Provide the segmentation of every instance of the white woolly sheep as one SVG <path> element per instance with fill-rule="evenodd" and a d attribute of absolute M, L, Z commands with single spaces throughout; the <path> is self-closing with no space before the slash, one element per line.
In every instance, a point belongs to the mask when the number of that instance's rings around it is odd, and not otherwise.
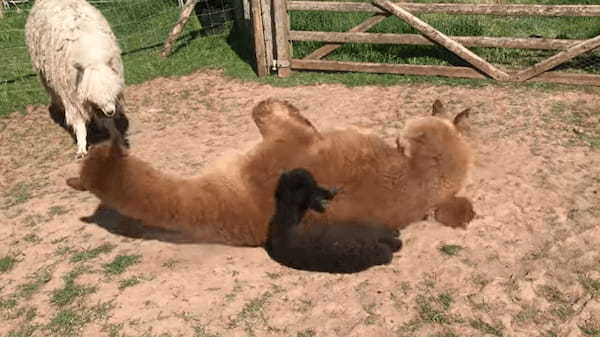
<path fill-rule="evenodd" d="M 107 128 L 112 137 L 120 137 L 126 142 L 115 125 L 114 116 L 124 113 L 124 101 L 122 92 L 124 87 L 123 68 L 119 47 L 110 26 L 99 10 L 84 0 L 37 0 L 28 16 L 26 26 L 26 42 L 33 65 L 39 76 L 40 80 L 51 98 L 50 114 L 64 114 L 66 123 L 75 133 L 77 145 L 77 158 L 87 155 L 86 126 L 92 118 L 97 124 Z"/>

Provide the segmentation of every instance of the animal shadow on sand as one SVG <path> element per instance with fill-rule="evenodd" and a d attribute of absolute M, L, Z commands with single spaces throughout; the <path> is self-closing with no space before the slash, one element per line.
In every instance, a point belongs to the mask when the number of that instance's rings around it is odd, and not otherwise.
<path fill-rule="evenodd" d="M 401 249 L 402 243 L 398 237 L 399 232 L 382 225 L 358 222 L 339 222 L 327 224 L 302 221 L 308 209 L 321 213 L 325 212 L 325 208 L 337 193 L 337 189 L 329 190 L 319 186 L 310 172 L 300 167 L 283 173 L 280 177 L 275 194 L 275 213 L 270 221 L 268 236 L 265 248 L 270 257 L 281 264 L 295 269 L 311 271 L 335 273 L 356 273 L 377 265 L 390 264 L 394 253 Z"/>
<path fill-rule="evenodd" d="M 80 217 L 80 221 L 90 224 L 95 224 L 113 234 L 135 239 L 154 240 L 173 243 L 193 243 L 194 241 L 190 237 L 179 231 L 172 230 L 155 227 L 145 226 L 141 221 L 121 214 L 117 211 L 110 208 L 100 203 L 92 215 Z"/>

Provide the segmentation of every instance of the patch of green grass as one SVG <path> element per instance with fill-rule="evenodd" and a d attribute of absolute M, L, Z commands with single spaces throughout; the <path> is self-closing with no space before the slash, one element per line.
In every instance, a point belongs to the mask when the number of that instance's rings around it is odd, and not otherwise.
<path fill-rule="evenodd" d="M 538 286 L 538 291 L 542 297 L 544 297 L 547 301 L 551 302 L 560 303 L 564 303 L 568 302 L 568 300 L 565 296 L 560 290 L 555 287 L 548 285 L 543 285 L 539 287 Z"/>
<path fill-rule="evenodd" d="M 237 327 L 241 324 L 243 324 L 245 330 L 252 335 L 254 335 L 253 331 L 256 324 L 258 320 L 264 322 L 266 321 L 263 314 L 263 309 L 265 305 L 271 297 L 273 295 L 269 292 L 265 292 L 265 293 L 258 297 L 252 299 L 245 304 L 241 311 L 237 314 L 235 318 L 228 323 L 227 327 L 231 329 Z"/>
<path fill-rule="evenodd" d="M 112 306 L 111 302 L 104 302 L 91 307 L 68 308 L 64 308 L 56 312 L 45 327 L 45 329 L 53 335 L 62 337 L 73 336 L 77 336 L 85 325 L 97 319 L 105 319 Z"/>
<path fill-rule="evenodd" d="M 309 328 L 302 331 L 299 331 L 296 336 L 297 337 L 312 337 L 316 336 L 316 332 L 312 329 Z"/>
<path fill-rule="evenodd" d="M 540 319 L 541 315 L 540 311 L 534 307 L 527 305 L 523 307 L 521 311 L 520 311 L 514 316 L 514 320 L 518 323 L 522 325 L 534 323 L 538 323 Z"/>
<path fill-rule="evenodd" d="M 164 262 L 163 261 L 162 267 L 169 268 L 167 269 L 172 269 L 180 262 L 176 259 L 171 258 Z"/>
<path fill-rule="evenodd" d="M 8 255 L 1 258 L 0 259 L 0 273 L 4 273 L 10 271 L 18 261 L 15 257 Z"/>
<path fill-rule="evenodd" d="M 71 253 L 75 251 L 74 250 L 72 247 L 66 246 L 58 246 L 55 250 L 55 252 L 54 253 L 59 256 L 63 256 Z"/>
<path fill-rule="evenodd" d="M 126 288 L 134 286 L 142 282 L 143 278 L 139 276 L 133 276 L 126 279 L 122 280 L 119 281 L 119 289 L 122 290 Z"/>
<path fill-rule="evenodd" d="M 41 287 L 45 284 L 50 281 L 52 277 L 50 271 L 46 268 L 44 268 L 39 270 L 28 278 L 32 281 L 19 285 L 17 288 L 17 296 L 28 299 Z"/>
<path fill-rule="evenodd" d="M 271 279 L 276 280 L 274 279 L 278 279 L 283 276 L 281 275 L 283 274 L 276 272 L 277 273 L 266 272 L 267 277 L 269 277 Z"/>
<path fill-rule="evenodd" d="M 28 337 L 33 336 L 36 331 L 40 328 L 40 326 L 36 324 L 26 323 L 24 324 L 23 324 L 17 329 L 9 331 L 7 337 Z"/>
<path fill-rule="evenodd" d="M 6 209 L 22 204 L 26 202 L 32 198 L 32 185 L 23 182 L 19 182 L 13 186 L 4 193 L 4 204 L 0 209 Z"/>
<path fill-rule="evenodd" d="M 600 337 L 600 324 L 597 322 L 587 322 L 583 325 L 579 327 L 582 333 L 587 337 Z"/>
<path fill-rule="evenodd" d="M 558 337 L 558 335 L 555 331 L 551 330 L 548 330 L 544 332 L 538 337 Z"/>
<path fill-rule="evenodd" d="M 119 255 L 114 258 L 112 262 L 103 265 L 104 271 L 106 274 L 115 275 L 123 273 L 127 268 L 139 262 L 141 258 L 141 255 Z"/>
<path fill-rule="evenodd" d="M 370 304 L 372 305 L 363 306 L 363 308 L 368 315 L 363 322 L 367 325 L 371 325 L 375 324 L 379 316 L 378 314 L 374 312 L 374 310 L 373 309 L 377 306 L 374 304 Z"/>
<path fill-rule="evenodd" d="M 596 148 L 600 147 L 600 127 L 598 124 L 597 112 L 594 107 L 589 106 L 585 101 L 567 103 L 558 101 L 553 103 L 549 111 L 542 111 L 541 118 L 544 127 L 553 130 L 554 141 L 564 146 L 586 146 L 592 148 Z"/>
<path fill-rule="evenodd" d="M 69 272 L 63 277 L 64 283 L 64 288 L 55 289 L 52 293 L 51 298 L 51 303 L 60 307 L 68 305 L 74 302 L 78 298 L 94 292 L 96 291 L 96 287 L 92 286 L 86 286 L 80 285 L 75 283 L 76 278 L 84 273 L 89 272 L 89 268 L 83 267 L 78 267 L 73 270 Z"/>
<path fill-rule="evenodd" d="M 445 244 L 441 246 L 440 245 L 439 250 L 440 252 L 448 256 L 454 256 L 458 254 L 463 248 L 462 246 L 458 245 L 449 244 Z"/>
<path fill-rule="evenodd" d="M 28 214 L 23 220 L 24 225 L 27 227 L 33 227 L 42 222 L 43 220 L 44 222 L 44 217 L 38 214 Z"/>
<path fill-rule="evenodd" d="M 562 321 L 566 321 L 572 317 L 575 313 L 575 311 L 571 305 L 564 303 L 563 304 L 555 305 L 551 307 L 550 312 L 552 315 L 558 318 Z"/>
<path fill-rule="evenodd" d="M 62 215 L 68 213 L 68 211 L 65 207 L 60 205 L 55 205 L 57 206 L 51 206 L 48 210 L 48 216 L 51 217 Z"/>
<path fill-rule="evenodd" d="M 5 310 L 11 309 L 17 306 L 17 301 L 13 296 L 9 298 L 0 298 L 0 309 Z"/>
<path fill-rule="evenodd" d="M 105 254 L 111 252 L 116 246 L 112 244 L 108 243 L 104 243 L 104 244 L 92 249 L 81 251 L 75 254 L 71 257 L 70 261 L 74 263 L 86 261 L 90 260 L 95 258 L 101 254 Z"/>
<path fill-rule="evenodd" d="M 596 280 L 585 274 L 579 274 L 577 278 L 578 281 L 585 291 L 590 294 L 594 297 L 597 297 L 600 293 L 600 281 Z"/>
<path fill-rule="evenodd" d="M 34 233 L 30 233 L 23 237 L 23 240 L 27 242 L 34 243 L 38 243 L 42 241 L 42 240 L 38 235 Z"/>
<path fill-rule="evenodd" d="M 417 309 L 420 320 L 425 323 L 438 324 L 447 324 L 452 323 L 447 313 L 453 301 L 450 295 L 446 293 L 442 293 L 437 296 L 430 296 L 418 295 L 416 298 Z"/>
<path fill-rule="evenodd" d="M 242 289 L 241 285 L 238 279 L 235 279 L 234 282 L 234 286 L 231 292 L 225 295 L 225 299 L 228 301 L 233 301 L 241 291 Z"/>
<path fill-rule="evenodd" d="M 493 335 L 493 336 L 502 337 L 503 335 L 502 331 L 500 327 L 494 326 L 484 321 L 480 318 L 476 319 L 471 319 L 469 323 L 471 327 L 480 331 L 486 334 Z"/>
<path fill-rule="evenodd" d="M 59 336 L 73 336 L 77 334 L 82 327 L 86 324 L 90 322 L 90 317 L 80 310 L 67 308 L 59 311 L 52 317 L 48 325 L 47 324 L 47 329 L 53 334 Z"/>
<path fill-rule="evenodd" d="M 220 334 L 216 333 L 215 334 L 211 333 L 208 332 L 205 326 L 201 325 L 198 325 L 193 327 L 194 333 L 194 337 L 220 337 Z"/>

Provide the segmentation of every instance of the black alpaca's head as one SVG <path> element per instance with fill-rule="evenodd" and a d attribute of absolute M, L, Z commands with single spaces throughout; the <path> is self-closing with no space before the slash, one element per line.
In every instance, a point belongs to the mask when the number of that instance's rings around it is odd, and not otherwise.
<path fill-rule="evenodd" d="M 326 189 L 318 185 L 311 173 L 305 169 L 301 168 L 297 168 L 283 173 L 280 177 L 275 195 L 276 200 L 278 204 L 284 204 L 287 206 L 297 207 L 300 211 L 304 211 L 311 209 L 320 213 L 324 212 L 328 202 L 334 198 L 337 192 L 335 188 L 331 190 Z"/>

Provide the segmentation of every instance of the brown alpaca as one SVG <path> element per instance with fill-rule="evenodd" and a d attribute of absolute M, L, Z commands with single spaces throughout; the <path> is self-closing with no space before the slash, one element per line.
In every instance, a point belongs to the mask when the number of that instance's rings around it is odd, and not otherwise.
<path fill-rule="evenodd" d="M 383 223 L 395 228 L 403 228 L 413 222 L 421 220 L 431 209 L 435 210 L 437 220 L 450 227 L 463 227 L 475 216 L 469 199 L 455 196 L 463 186 L 472 162 L 471 149 L 462 136 L 469 113 L 468 109 L 460 113 L 451 121 L 440 116 L 444 114 L 443 103 L 436 101 L 433 108 L 433 116 L 420 118 L 409 121 L 394 148 L 375 135 L 362 133 L 354 129 L 336 130 L 318 133 L 311 124 L 305 131 L 315 130 L 310 146 L 294 151 L 299 154 L 294 157 L 290 167 L 301 166 L 313 172 L 316 179 L 326 185 L 342 187 L 344 192 L 333 201 L 329 211 L 324 214 L 310 214 L 306 217 L 321 222 L 347 221 L 356 220 Z M 299 121 L 282 132 L 278 123 L 273 123 L 273 129 L 263 125 L 260 129 L 265 140 L 269 140 L 274 128 L 280 133 L 294 134 L 303 124 Z M 286 114 L 279 111 L 270 115 L 273 121 Z M 291 112 L 288 116 L 297 116 Z M 280 160 L 272 156 L 271 160 Z"/>
<path fill-rule="evenodd" d="M 266 238 L 269 218 L 274 212 L 273 194 L 278 177 L 295 154 L 289 149 L 298 149 L 309 146 L 318 136 L 316 131 L 306 119 L 302 119 L 297 109 L 287 103 L 267 100 L 257 105 L 252 113 L 260 129 L 262 112 L 266 110 L 274 114 L 280 111 L 292 115 L 279 125 L 288 131 L 284 134 L 268 133 L 269 137 L 247 153 L 233 158 L 227 158 L 206 169 L 201 176 L 189 178 L 180 178 L 161 173 L 149 164 L 129 154 L 116 141 L 92 147 L 82 164 L 79 177 L 67 178 L 67 184 L 74 189 L 93 193 L 107 206 L 126 216 L 143 221 L 145 225 L 181 231 L 191 235 L 194 241 L 254 246 L 261 245 Z M 284 119 L 282 114 L 278 119 Z"/>
<path fill-rule="evenodd" d="M 376 136 L 361 133 L 354 129 L 336 130 L 321 134 L 293 105 L 275 100 L 267 100 L 260 103 L 253 109 L 252 116 L 264 139 L 247 153 L 209 167 L 201 176 L 190 178 L 178 178 L 161 173 L 145 162 L 129 154 L 115 142 L 94 147 L 83 162 L 79 177 L 67 179 L 67 184 L 78 190 L 91 192 L 105 204 L 124 215 L 140 220 L 147 225 L 186 232 L 197 241 L 252 246 L 262 245 L 266 239 L 269 216 L 275 211 L 272 196 L 279 176 L 283 171 L 302 166 L 315 172 L 315 177 L 327 185 L 343 187 L 343 191 L 333 202 L 328 213 L 318 218 L 323 222 L 350 221 L 354 220 L 383 223 L 395 228 L 402 228 L 412 222 L 420 220 L 431 209 L 437 209 L 452 215 L 446 225 L 459 226 L 470 219 L 471 202 L 451 202 L 462 187 L 471 161 L 470 149 L 459 134 L 468 112 L 461 113 L 451 122 L 439 117 L 427 117 L 409 122 L 396 147 L 392 147 Z"/>

